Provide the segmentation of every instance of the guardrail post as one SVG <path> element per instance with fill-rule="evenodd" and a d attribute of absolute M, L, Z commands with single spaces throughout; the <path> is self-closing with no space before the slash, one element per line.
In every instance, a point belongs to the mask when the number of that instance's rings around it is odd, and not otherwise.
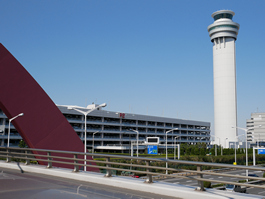
<path fill-rule="evenodd" d="M 146 183 L 152 183 L 153 182 L 152 179 L 152 175 L 151 174 L 147 174 L 147 178 L 145 182 Z M 149 167 L 145 170 L 148 172 L 150 172 L 149 165 L 150 167 L 150 161 L 146 161 L 146 166 Z"/>
<path fill-rule="evenodd" d="M 111 171 L 112 170 L 108 169 L 107 168 L 105 177 L 111 177 Z M 110 158 L 108 156 L 106 159 L 106 162 L 110 162 Z M 110 167 L 110 164 L 106 164 L 106 167 Z"/>
<path fill-rule="evenodd" d="M 25 165 L 30 165 L 30 160 L 28 159 L 26 159 Z M 30 153 L 26 150 L 25 152 L 26 156 L 24 157 L 28 158 L 27 154 Z"/>
<path fill-rule="evenodd" d="M 51 152 L 47 152 L 48 158 L 49 161 L 48 162 L 47 168 L 52 168 L 52 161 L 51 163 L 52 160 L 53 159 L 48 156 L 51 156 Z"/>
<path fill-rule="evenodd" d="M 203 183 L 203 181 L 198 181 L 198 188 L 195 190 L 201 191 L 205 191 Z M 197 166 L 197 171 L 202 171 L 202 166 Z M 198 178 L 203 178 L 203 174 L 197 174 Z"/>
<path fill-rule="evenodd" d="M 78 165 L 74 165 L 74 172 L 79 172 L 79 166 Z M 74 163 L 74 164 L 78 164 L 77 158 L 78 158 L 77 154 L 74 154 L 74 160 L 75 158 Z"/>
<path fill-rule="evenodd" d="M 9 157 L 10 149 L 7 149 L 7 157 L 6 162 L 11 162 L 11 157 Z"/>

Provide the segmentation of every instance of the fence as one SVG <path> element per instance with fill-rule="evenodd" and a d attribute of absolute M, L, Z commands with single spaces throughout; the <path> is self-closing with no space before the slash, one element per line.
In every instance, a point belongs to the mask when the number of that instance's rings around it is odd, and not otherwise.
<path fill-rule="evenodd" d="M 217 183 L 239 185 L 248 187 L 265 188 L 263 185 L 227 181 L 203 178 L 203 175 L 207 175 L 237 178 L 245 180 L 245 179 L 265 181 L 265 178 L 248 176 L 227 174 L 218 172 L 217 173 L 212 170 L 203 170 L 203 167 L 219 168 L 234 169 L 258 171 L 265 171 L 265 168 L 261 167 L 234 165 L 215 163 L 199 162 L 178 160 L 162 159 L 139 157 L 124 156 L 107 154 L 99 154 L 75 152 L 53 150 L 37 149 L 24 148 L 0 147 L 0 157 L 6 159 L 7 164 L 12 158 L 24 160 L 26 165 L 30 165 L 30 161 L 36 161 L 43 162 L 50 170 L 53 166 L 53 163 L 58 163 L 68 165 L 73 165 L 73 172 L 79 172 L 80 167 L 84 167 L 84 166 L 106 170 L 106 177 L 112 177 L 112 170 L 119 171 L 136 173 L 146 175 L 146 183 L 153 183 L 153 177 L 158 175 L 168 177 L 181 178 L 198 181 L 198 190 L 204 190 L 203 182 Z M 170 163 L 174 165 L 194 165 L 198 168 L 196 170 L 169 168 L 158 166 L 153 166 L 155 162 Z M 80 163 L 86 160 L 77 157 L 84 157 L 84 155 L 97 157 L 101 160 L 91 160 L 87 159 L 86 162 L 97 163 L 95 164 Z M 123 163 L 112 161 L 116 159 L 123 159 L 131 160 L 131 163 Z M 166 174 L 166 170 L 176 173 L 189 173 L 189 175 L 176 175 Z M 160 173 L 154 172 L 156 170 L 162 171 Z M 42 153 L 37 155 L 32 153 Z M 66 153 L 69 157 L 64 157 Z M 58 154 L 62 154 L 62 156 L 58 156 Z"/>

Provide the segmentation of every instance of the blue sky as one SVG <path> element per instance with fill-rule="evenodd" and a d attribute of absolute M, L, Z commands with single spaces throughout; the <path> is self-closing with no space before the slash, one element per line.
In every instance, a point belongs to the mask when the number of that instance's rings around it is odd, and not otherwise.
<path fill-rule="evenodd" d="M 264 90 L 265 80 L 264 76 L 265 72 L 265 38 L 264 13 L 265 1 L 259 0 L 246 1 L 242 0 L 235 1 L 191 0 L 180 1 L 168 0 L 159 1 L 155 0 L 97 0 L 93 1 L 87 0 L 0 0 L 0 41 L 20 62 L 43 88 L 56 104 L 85 106 L 92 103 L 108 103 L 106 110 L 151 115 L 211 122 L 213 132 L 214 131 L 212 46 L 206 27 L 214 22 L 210 15 L 217 10 L 226 9 L 235 11 L 234 21 L 240 24 L 238 39 L 236 43 L 237 87 L 238 111 L 238 126 L 244 127 L 252 112 L 265 112 L 265 94 Z"/>

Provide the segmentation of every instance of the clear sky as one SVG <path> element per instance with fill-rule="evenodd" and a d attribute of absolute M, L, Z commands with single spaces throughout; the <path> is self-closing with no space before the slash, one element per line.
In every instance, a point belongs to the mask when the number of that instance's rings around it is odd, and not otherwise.
<path fill-rule="evenodd" d="M 238 39 L 236 44 L 237 90 L 238 114 L 238 126 L 246 127 L 246 121 L 252 112 L 265 112 L 265 94 L 264 90 L 265 82 L 265 11 L 265 1 L 261 0 L 248 1 L 244 0 L 233 1 L 195 0 L 105 0 L 0 0 L 0 41 L 18 60 L 43 88 L 56 104 L 85 106 L 93 102 L 98 104 L 106 102 L 108 106 L 104 109 L 112 111 L 195 120 L 211 122 L 213 134 L 214 132 L 213 77 L 212 45 L 206 27 L 214 22 L 210 14 L 218 10 L 227 9 L 235 11 L 234 21 L 240 24 Z"/>

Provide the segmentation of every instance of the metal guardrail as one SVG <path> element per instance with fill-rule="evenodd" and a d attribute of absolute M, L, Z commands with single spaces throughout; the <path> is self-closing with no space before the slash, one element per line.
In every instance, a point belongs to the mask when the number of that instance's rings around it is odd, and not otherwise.
<path fill-rule="evenodd" d="M 203 178 L 203 175 L 209 175 L 245 179 L 265 181 L 265 178 L 220 173 L 220 172 L 217 173 L 213 170 L 202 170 L 203 166 L 215 168 L 237 169 L 242 170 L 246 170 L 261 171 L 265 172 L 265 168 L 260 167 L 237 165 L 223 164 L 217 163 L 199 162 L 179 160 L 162 159 L 139 157 L 105 154 L 99 154 L 74 152 L 54 150 L 36 149 L 24 148 L 0 147 L 0 158 L 5 158 L 7 163 L 11 161 L 11 158 L 15 158 L 25 160 L 25 164 L 29 165 L 31 161 L 47 162 L 47 168 L 53 168 L 53 163 L 57 163 L 69 165 L 73 165 L 73 172 L 79 172 L 79 167 L 85 166 L 95 168 L 106 169 L 106 177 L 112 177 L 111 170 L 130 172 L 135 173 L 144 174 L 148 177 L 145 182 L 149 183 L 153 183 L 153 176 L 157 176 L 157 175 L 174 178 L 182 178 L 198 181 L 198 186 L 197 190 L 205 191 L 203 183 L 204 181 L 214 183 L 229 184 L 260 188 L 265 189 L 265 185 L 260 185 L 236 182 L 209 179 Z M 160 166 L 152 166 L 156 162 L 170 163 L 174 165 L 192 165 L 197 167 L 197 170 L 180 169 L 172 168 L 168 168 Z M 96 156 L 100 159 L 104 160 L 93 160 L 87 159 L 86 162 L 92 162 L 98 165 L 84 164 L 79 163 L 86 160 L 77 157 L 84 156 L 84 155 L 91 156 Z M 112 161 L 115 159 L 124 159 L 131 160 L 131 163 L 123 163 Z M 58 156 L 58 154 L 67 154 L 73 157 L 68 157 Z M 166 170 L 177 173 L 177 174 L 165 174 Z M 185 172 L 190 174 L 188 175 L 184 175 L 178 174 L 180 172 Z M 34 154 L 31 152 L 39 152 L 43 154 Z M 161 173 L 153 172 L 158 169 Z M 118 168 L 114 166 L 120 166 Z"/>

